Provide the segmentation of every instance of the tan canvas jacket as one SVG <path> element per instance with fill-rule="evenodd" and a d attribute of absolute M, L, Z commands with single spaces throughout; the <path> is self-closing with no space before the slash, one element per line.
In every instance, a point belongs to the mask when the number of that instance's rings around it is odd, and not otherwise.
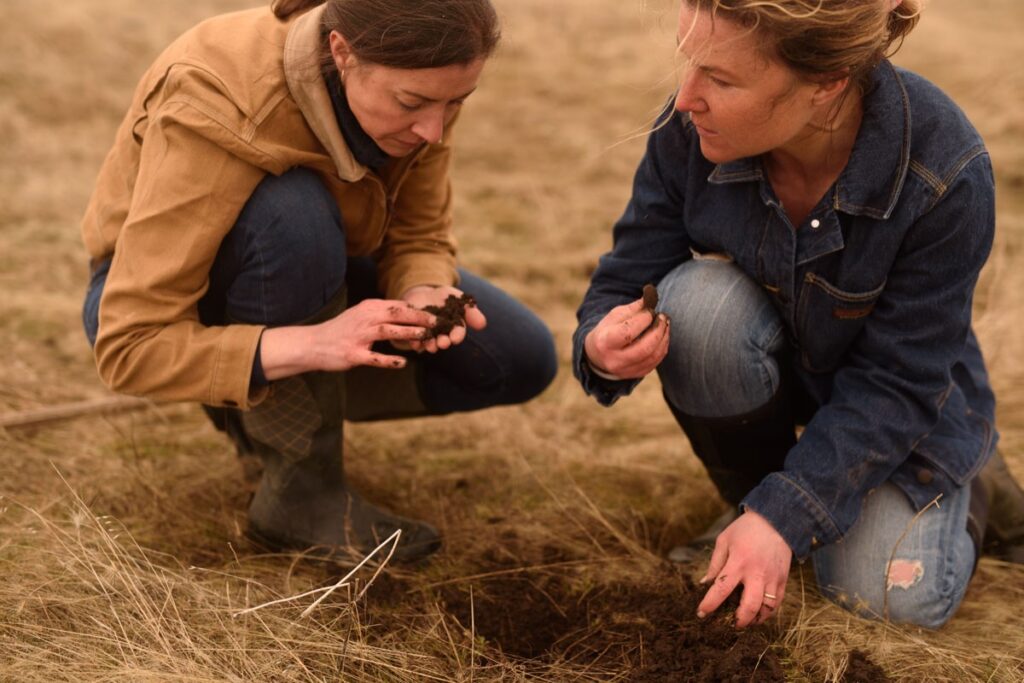
<path fill-rule="evenodd" d="M 340 132 L 319 66 L 321 7 L 283 22 L 265 8 L 218 16 L 190 30 L 170 46 L 144 74 L 101 170 L 81 228 L 92 262 L 114 256 L 100 305 L 100 323 L 95 352 L 100 378 L 116 391 L 161 399 L 198 401 L 212 405 L 250 407 L 259 397 L 250 396 L 249 378 L 262 327 L 246 325 L 207 327 L 198 322 L 197 303 L 208 289 L 208 274 L 220 245 L 261 178 L 301 165 L 316 171 L 336 198 L 344 218 L 349 255 L 377 255 L 382 293 L 393 299 L 412 286 L 456 284 L 455 244 L 450 232 L 449 130 L 440 144 L 426 145 L 408 158 L 396 160 L 379 176 L 355 161 Z"/>

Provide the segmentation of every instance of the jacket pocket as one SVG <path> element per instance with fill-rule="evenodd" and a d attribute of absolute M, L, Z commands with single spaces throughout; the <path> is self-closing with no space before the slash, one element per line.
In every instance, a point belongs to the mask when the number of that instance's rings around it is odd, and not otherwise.
<path fill-rule="evenodd" d="M 885 287 L 885 282 L 868 292 L 849 292 L 838 289 L 823 278 L 813 273 L 806 273 L 802 287 L 797 310 L 797 343 L 800 349 L 802 364 L 806 370 L 818 373 L 832 372 L 840 365 L 843 357 L 861 330 Z"/>

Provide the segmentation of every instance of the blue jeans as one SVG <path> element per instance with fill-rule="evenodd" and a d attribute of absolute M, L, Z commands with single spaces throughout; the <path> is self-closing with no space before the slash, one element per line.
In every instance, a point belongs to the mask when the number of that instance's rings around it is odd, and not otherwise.
<path fill-rule="evenodd" d="M 370 258 L 347 258 L 343 218 L 334 199 L 313 172 L 297 167 L 279 177 L 267 176 L 256 189 L 221 246 L 210 273 L 210 288 L 199 304 L 199 320 L 210 326 L 235 321 L 275 327 L 300 323 L 321 310 L 343 287 L 347 287 L 347 305 L 382 296 L 376 286 L 376 266 Z M 537 395 L 550 384 L 558 367 L 552 335 L 544 323 L 522 304 L 484 280 L 460 268 L 460 288 L 474 297 L 489 323 L 483 331 L 470 330 L 463 343 L 437 354 L 406 353 L 417 376 L 416 385 L 428 413 L 437 415 L 523 402 Z M 83 307 L 84 328 L 91 345 L 97 335 L 99 303 L 110 261 L 100 263 L 93 273 Z M 389 345 L 381 345 L 385 353 L 398 353 Z"/>
<path fill-rule="evenodd" d="M 793 389 L 785 394 L 794 404 L 788 429 L 811 418 L 815 408 L 795 384 L 785 360 L 790 352 L 786 331 L 769 298 L 745 273 L 732 263 L 704 259 L 687 261 L 670 272 L 659 284 L 659 309 L 672 319 L 670 352 L 659 368 L 664 393 L 673 410 L 720 424 L 731 417 L 753 415 L 777 398 L 787 383 Z M 860 517 L 839 542 L 819 548 L 812 556 L 819 587 L 826 596 L 859 615 L 937 628 L 954 614 L 966 591 L 975 564 L 975 549 L 966 528 L 971 488 L 964 486 L 918 515 L 905 494 L 889 482 L 865 496 Z M 758 456 L 755 443 L 751 450 L 737 456 L 750 462 Z"/>

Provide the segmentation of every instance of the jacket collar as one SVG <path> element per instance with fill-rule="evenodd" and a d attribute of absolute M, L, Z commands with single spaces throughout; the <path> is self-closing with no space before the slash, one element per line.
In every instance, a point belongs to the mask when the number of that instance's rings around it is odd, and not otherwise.
<path fill-rule="evenodd" d="M 361 164 L 377 172 L 392 160 L 364 130 L 349 105 L 344 88 L 336 71 L 331 71 L 325 75 L 329 95 L 338 124 L 343 137 L 354 158 Z"/>
<path fill-rule="evenodd" d="M 911 122 L 908 96 L 896 70 L 886 59 L 873 71 L 871 83 L 863 101 L 864 110 L 862 122 L 849 160 L 834 186 L 833 209 L 854 215 L 864 215 L 877 219 L 887 219 L 893 212 L 909 168 Z M 717 165 L 707 179 L 714 184 L 760 180 L 765 177 L 760 157 L 749 157 Z"/>
<path fill-rule="evenodd" d="M 325 6 L 319 6 L 298 17 L 289 30 L 284 47 L 284 71 L 289 90 L 299 107 L 308 125 L 331 157 L 342 180 L 353 182 L 361 180 L 369 170 L 356 159 L 341 133 L 324 77 L 320 61 L 321 39 L 321 21 Z"/>

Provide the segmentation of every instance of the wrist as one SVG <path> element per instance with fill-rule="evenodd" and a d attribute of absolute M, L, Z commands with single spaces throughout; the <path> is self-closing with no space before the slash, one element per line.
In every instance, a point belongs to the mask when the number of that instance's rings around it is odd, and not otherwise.
<path fill-rule="evenodd" d="M 592 373 L 603 379 L 611 381 L 621 381 L 625 379 L 607 370 L 596 363 L 591 358 L 584 348 L 584 361 L 587 365 Z"/>

